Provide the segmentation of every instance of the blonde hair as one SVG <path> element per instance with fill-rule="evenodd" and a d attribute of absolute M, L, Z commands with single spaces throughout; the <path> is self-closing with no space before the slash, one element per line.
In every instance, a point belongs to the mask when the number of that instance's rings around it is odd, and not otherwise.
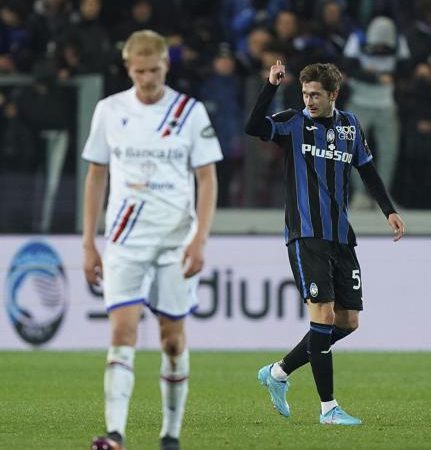
<path fill-rule="evenodd" d="M 165 38 L 158 33 L 151 30 L 143 30 L 132 33 L 127 40 L 122 50 L 122 54 L 123 60 L 127 62 L 132 55 L 139 55 L 143 56 L 158 55 L 162 58 L 168 59 L 168 47 Z"/>

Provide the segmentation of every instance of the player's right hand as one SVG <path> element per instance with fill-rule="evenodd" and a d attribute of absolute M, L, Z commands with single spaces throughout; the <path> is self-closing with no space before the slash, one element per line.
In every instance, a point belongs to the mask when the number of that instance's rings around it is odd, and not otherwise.
<path fill-rule="evenodd" d="M 100 286 L 101 282 L 103 278 L 103 269 L 102 260 L 99 253 L 95 247 L 84 247 L 84 271 L 87 282 L 93 285 Z"/>
<path fill-rule="evenodd" d="M 389 215 L 388 220 L 389 224 L 392 229 L 394 234 L 394 238 L 393 239 L 395 242 L 402 238 L 406 231 L 405 226 L 405 224 L 402 218 L 396 213 L 393 213 Z"/>
<path fill-rule="evenodd" d="M 282 63 L 281 60 L 277 60 L 276 64 L 271 66 L 269 76 L 269 82 L 274 85 L 279 85 L 285 75 L 285 67 Z"/>

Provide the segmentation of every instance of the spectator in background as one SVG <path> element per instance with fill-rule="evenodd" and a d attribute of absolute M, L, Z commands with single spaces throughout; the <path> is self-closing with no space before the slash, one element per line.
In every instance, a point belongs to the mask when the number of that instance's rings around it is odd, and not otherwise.
<path fill-rule="evenodd" d="M 317 11 L 316 18 L 314 22 L 313 30 L 319 41 L 322 52 L 323 59 L 338 63 L 343 54 L 343 50 L 347 40 L 351 26 L 350 22 L 338 0 L 326 0 L 321 2 Z"/>
<path fill-rule="evenodd" d="M 423 62 L 431 63 L 431 0 L 421 0 L 416 2 L 417 20 L 407 33 L 407 38 L 412 57 L 412 61 L 414 65 Z"/>
<path fill-rule="evenodd" d="M 34 57 L 32 46 L 32 39 L 31 34 L 26 25 L 27 13 L 27 9 L 24 3 L 18 0 L 10 0 L 0 4 L 0 73 L 29 72 L 32 66 Z"/>
<path fill-rule="evenodd" d="M 419 63 L 415 69 L 413 78 L 401 92 L 400 98 L 401 116 L 403 127 L 403 151 L 401 155 L 403 162 L 405 181 L 404 185 L 409 189 L 398 190 L 397 194 L 403 204 L 412 208 L 431 208 L 431 111 L 430 107 L 431 101 L 431 64 Z"/>
<path fill-rule="evenodd" d="M 72 16 L 72 23 L 61 38 L 68 42 L 72 41 L 77 43 L 81 51 L 82 63 L 90 72 L 105 73 L 111 50 L 109 38 L 101 20 L 101 11 L 102 5 L 101 0 L 80 0 L 79 11 Z"/>
<path fill-rule="evenodd" d="M 390 189 L 397 159 L 399 143 L 399 125 L 394 94 L 396 77 L 407 76 L 410 53 L 405 37 L 397 31 L 394 21 L 387 17 L 379 16 L 372 20 L 365 33 L 359 31 L 351 34 L 344 50 L 345 64 L 350 92 L 350 98 L 346 108 L 357 115 L 367 135 L 372 130 L 378 153 L 377 157 L 379 172 L 385 185 Z M 374 204 L 366 194 L 365 189 L 358 176 L 354 173 L 352 179 L 355 189 L 351 205 L 355 209 L 370 209 Z"/>
<path fill-rule="evenodd" d="M 211 48 L 206 48 L 198 36 L 194 35 L 186 38 L 181 32 L 175 31 L 167 35 L 167 40 L 169 48 L 170 64 L 170 70 L 167 76 L 168 83 L 175 89 L 180 90 L 189 95 L 198 96 L 201 83 L 205 76 L 209 73 L 210 61 L 208 61 L 208 53 L 211 53 Z"/>
<path fill-rule="evenodd" d="M 38 56 L 41 57 L 51 56 L 55 53 L 58 40 L 62 35 L 69 24 L 71 9 L 71 3 L 67 0 L 37 0 L 34 5 L 34 11 L 29 20 L 29 27 L 32 31 L 33 44 Z"/>
<path fill-rule="evenodd" d="M 235 58 L 226 44 L 221 46 L 219 52 L 214 58 L 212 64 L 212 72 L 206 77 L 201 86 L 200 93 L 200 98 L 204 102 L 221 145 L 224 159 L 217 163 L 217 171 L 219 191 L 218 206 L 222 207 L 235 206 L 235 195 L 232 183 L 235 177 L 240 176 L 239 172 L 242 164 L 243 150 L 242 134 L 243 124 L 243 110 L 240 96 L 241 92 L 235 70 Z"/>
<path fill-rule="evenodd" d="M 153 8 L 151 0 L 135 0 L 131 8 L 130 13 L 126 20 L 120 22 L 115 28 L 112 35 L 112 42 L 114 47 L 121 53 L 121 49 L 124 43 L 133 32 L 144 29 L 155 29 L 159 30 L 160 28 L 157 23 L 153 13 Z"/>
<path fill-rule="evenodd" d="M 265 48 L 273 42 L 274 38 L 268 29 L 259 27 L 252 30 L 247 37 L 247 45 L 244 51 L 239 52 L 236 54 L 239 65 L 239 73 L 244 76 L 258 74 L 262 66 L 261 57 Z"/>
<path fill-rule="evenodd" d="M 55 58 L 55 63 L 57 70 L 57 75 L 59 80 L 66 80 L 77 75 L 85 74 L 90 72 L 90 69 L 82 61 L 82 51 L 78 41 L 71 39 L 64 40 L 56 47 Z"/>
<path fill-rule="evenodd" d="M 283 60 L 287 59 L 289 63 L 289 67 L 296 75 L 299 74 L 300 67 L 302 67 L 301 56 L 301 39 L 299 39 L 300 33 L 300 25 L 296 14 L 292 11 L 282 10 L 277 15 L 274 22 L 273 29 L 275 37 L 275 43 L 283 51 Z"/>
<path fill-rule="evenodd" d="M 356 18 L 360 26 L 364 28 L 369 24 L 374 17 L 381 16 L 386 16 L 392 18 L 398 25 L 400 22 L 400 18 L 402 9 L 401 7 L 400 0 L 349 0 L 349 8 L 352 15 Z"/>
<path fill-rule="evenodd" d="M 221 7 L 220 21 L 224 39 L 228 41 L 233 47 L 235 52 L 244 53 L 248 46 L 248 36 L 253 29 L 259 27 L 267 28 L 271 26 L 279 11 L 288 9 L 290 5 L 290 0 L 223 0 Z"/>

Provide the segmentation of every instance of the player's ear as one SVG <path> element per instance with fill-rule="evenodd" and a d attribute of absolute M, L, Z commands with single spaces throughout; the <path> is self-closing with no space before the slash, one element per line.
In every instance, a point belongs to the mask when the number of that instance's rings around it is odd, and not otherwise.
<path fill-rule="evenodd" d="M 331 101 L 336 101 L 337 97 L 338 99 L 339 90 L 337 90 L 329 93 L 329 97 Z"/>

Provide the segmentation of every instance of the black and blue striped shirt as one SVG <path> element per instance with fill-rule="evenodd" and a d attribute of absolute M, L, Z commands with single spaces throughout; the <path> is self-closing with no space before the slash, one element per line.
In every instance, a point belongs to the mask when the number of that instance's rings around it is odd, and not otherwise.
<path fill-rule="evenodd" d="M 366 165 L 374 166 L 371 162 L 372 156 L 359 123 L 355 115 L 351 113 L 335 109 L 334 115 L 330 118 L 313 120 L 306 109 L 302 111 L 288 110 L 269 116 L 265 115 L 277 87 L 268 83 L 262 91 L 246 126 L 246 132 L 266 140 L 272 140 L 285 150 L 285 182 L 286 186 L 285 225 L 285 234 L 286 242 L 305 237 L 315 237 L 346 244 L 356 244 L 356 238 L 348 219 L 349 182 L 352 166 L 359 168 Z M 388 198 L 380 179 L 376 172 L 379 195 L 384 198 L 384 211 L 387 215 L 395 210 Z"/>

